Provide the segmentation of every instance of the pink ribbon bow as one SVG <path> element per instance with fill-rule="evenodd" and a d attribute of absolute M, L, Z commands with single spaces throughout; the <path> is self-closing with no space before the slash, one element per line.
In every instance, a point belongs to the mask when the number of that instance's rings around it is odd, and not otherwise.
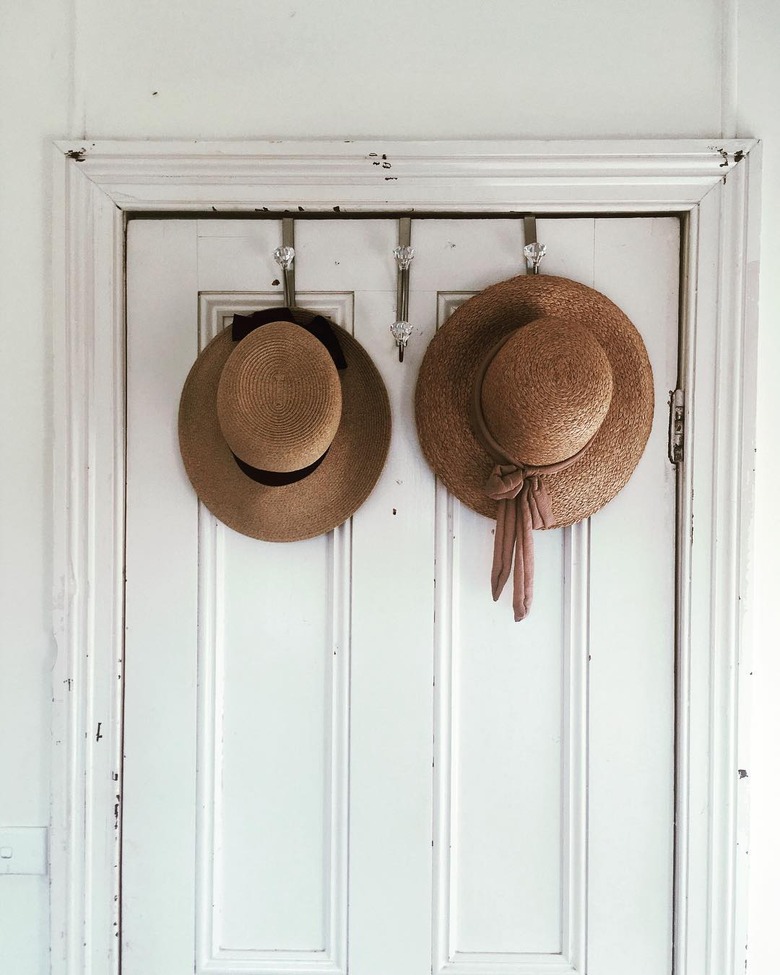
<path fill-rule="evenodd" d="M 513 600 L 514 620 L 519 621 L 526 617 L 530 609 L 533 597 L 534 556 L 532 529 L 550 528 L 554 523 L 550 500 L 541 471 L 547 472 L 567 465 L 553 465 L 543 469 L 511 464 L 496 464 L 485 485 L 485 493 L 498 503 L 491 582 L 493 600 L 498 599 L 510 575 L 514 554 Z"/>

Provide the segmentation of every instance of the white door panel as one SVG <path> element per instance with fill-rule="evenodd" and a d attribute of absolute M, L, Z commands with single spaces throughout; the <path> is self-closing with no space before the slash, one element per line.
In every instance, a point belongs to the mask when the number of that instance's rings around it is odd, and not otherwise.
<path fill-rule="evenodd" d="M 395 220 L 301 220 L 296 223 L 296 285 L 300 303 L 318 309 L 355 333 L 384 376 L 394 413 L 388 464 L 373 494 L 350 522 L 323 538 L 283 545 L 253 541 L 222 526 L 196 500 L 180 461 L 176 439 L 177 398 L 196 353 L 235 313 L 281 303 L 279 272 L 271 257 L 282 236 L 279 222 L 267 220 L 131 221 L 128 233 L 128 366 L 127 622 L 122 904 L 123 975 L 343 972 L 366 975 L 585 973 L 599 975 L 667 975 L 671 950 L 674 756 L 674 477 L 666 456 L 666 399 L 676 377 L 678 223 L 669 218 L 539 220 L 539 238 L 549 246 L 543 269 L 598 287 L 625 309 L 644 336 L 656 375 L 656 420 L 647 451 L 627 488 L 602 512 L 572 530 L 536 533 L 536 596 L 530 618 L 516 625 L 507 598 L 493 605 L 489 583 L 493 523 L 465 508 L 436 483 L 417 446 L 412 403 L 417 369 L 435 329 L 469 293 L 520 271 L 522 220 L 413 220 L 410 316 L 416 327 L 401 365 L 387 328 L 395 317 Z"/>

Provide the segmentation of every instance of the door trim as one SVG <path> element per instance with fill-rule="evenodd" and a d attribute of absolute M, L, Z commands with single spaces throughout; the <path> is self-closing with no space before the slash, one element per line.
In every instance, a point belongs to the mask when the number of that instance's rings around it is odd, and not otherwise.
<path fill-rule="evenodd" d="M 678 491 L 675 922 L 675 975 L 732 975 L 745 965 L 747 843 L 747 728 L 753 603 L 751 594 L 757 321 L 760 146 L 755 140 L 596 142 L 376 142 L 57 142 L 54 147 L 53 309 L 54 313 L 54 631 L 58 652 L 53 674 L 53 766 L 51 852 L 51 954 L 53 975 L 113 975 L 119 971 L 120 875 L 124 600 L 125 370 L 125 220 L 133 215 L 218 213 L 260 217 L 291 211 L 301 216 L 404 213 L 447 214 L 674 214 L 683 219 L 680 377 L 686 396 L 686 456 L 677 469 Z"/>

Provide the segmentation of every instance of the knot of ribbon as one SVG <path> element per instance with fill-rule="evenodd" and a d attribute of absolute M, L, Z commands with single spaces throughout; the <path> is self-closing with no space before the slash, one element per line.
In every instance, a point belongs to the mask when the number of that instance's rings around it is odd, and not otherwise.
<path fill-rule="evenodd" d="M 478 441 L 496 463 L 484 485 L 485 495 L 498 502 L 491 582 L 493 600 L 498 600 L 513 569 L 513 606 L 515 622 L 528 616 L 533 596 L 534 558 L 532 530 L 554 527 L 555 523 L 551 499 L 545 482 L 546 476 L 566 469 L 576 462 L 590 446 L 590 441 L 574 455 L 559 462 L 541 466 L 532 466 L 507 455 L 505 448 L 495 440 L 484 417 L 481 401 L 482 382 L 490 362 L 510 336 L 505 336 L 491 349 L 478 370 L 471 403 L 472 426 Z"/>
<path fill-rule="evenodd" d="M 532 530 L 553 527 L 554 521 L 550 499 L 541 469 L 516 464 L 496 464 L 484 486 L 485 494 L 498 502 L 497 519 L 491 575 L 491 588 L 494 601 L 498 599 L 510 575 L 514 556 L 513 601 L 514 618 L 518 622 L 527 616 L 533 597 L 534 560 Z"/>

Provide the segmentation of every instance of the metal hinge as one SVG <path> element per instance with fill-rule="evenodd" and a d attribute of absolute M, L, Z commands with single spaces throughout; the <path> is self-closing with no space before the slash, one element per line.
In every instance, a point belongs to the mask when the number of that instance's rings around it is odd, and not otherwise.
<path fill-rule="evenodd" d="M 668 454 L 670 462 L 674 465 L 682 463 L 684 456 L 685 422 L 685 400 L 684 391 L 680 388 L 670 391 L 669 410 L 669 421 Z"/>

